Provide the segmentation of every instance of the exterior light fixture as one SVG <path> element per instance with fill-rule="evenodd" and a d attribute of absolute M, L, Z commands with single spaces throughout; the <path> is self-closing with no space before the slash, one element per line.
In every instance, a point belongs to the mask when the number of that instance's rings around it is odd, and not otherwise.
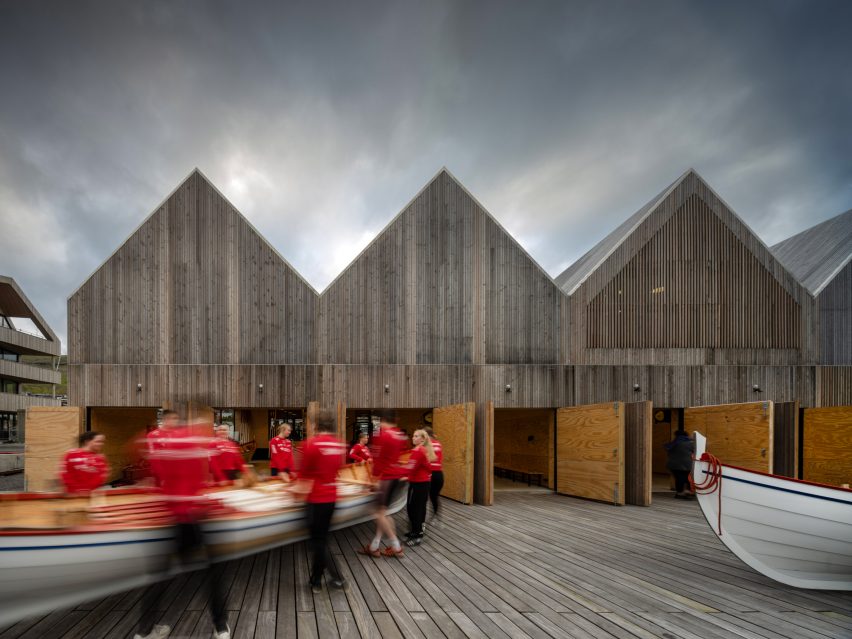
<path fill-rule="evenodd" d="M 634 381 L 633 388 L 634 392 L 636 392 L 640 391 L 640 387 L 639 383 L 635 382 Z"/>
<path fill-rule="evenodd" d="M 511 392 L 512 389 L 510 384 L 506 384 L 505 386 L 505 390 L 507 393 Z"/>
<path fill-rule="evenodd" d="M 390 388 L 389 384 L 385 384 L 384 387 L 384 391 L 385 393 L 389 393 Z"/>
<path fill-rule="evenodd" d="M 142 390 L 142 384 L 138 382 L 136 388 L 137 392 L 141 392 Z"/>
<path fill-rule="evenodd" d="M 755 393 L 760 393 L 762 390 L 759 384 L 753 384 L 752 388 Z"/>
<path fill-rule="evenodd" d="M 264 385 L 262 384 L 264 383 L 259 383 L 258 386 L 258 390 L 259 392 L 263 392 Z"/>

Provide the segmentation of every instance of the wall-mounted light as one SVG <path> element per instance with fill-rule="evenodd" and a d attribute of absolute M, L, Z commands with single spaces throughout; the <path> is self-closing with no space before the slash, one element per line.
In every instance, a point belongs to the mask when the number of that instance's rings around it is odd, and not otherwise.
<path fill-rule="evenodd" d="M 762 392 L 762 390 L 759 384 L 753 384 L 752 388 L 753 390 L 753 392 L 758 393 Z"/>
<path fill-rule="evenodd" d="M 384 391 L 385 393 L 389 393 L 390 388 L 389 384 L 385 384 L 384 387 Z"/>
<path fill-rule="evenodd" d="M 506 384 L 505 387 L 505 392 L 510 393 L 512 389 L 511 384 Z"/>
<path fill-rule="evenodd" d="M 633 391 L 636 392 L 640 391 L 640 387 L 639 383 L 634 382 L 633 387 Z"/>
<path fill-rule="evenodd" d="M 141 392 L 142 390 L 142 384 L 138 382 L 136 388 L 137 392 Z"/>
<path fill-rule="evenodd" d="M 259 392 L 263 392 L 264 385 L 262 384 L 264 383 L 259 383 L 258 386 L 258 390 Z"/>

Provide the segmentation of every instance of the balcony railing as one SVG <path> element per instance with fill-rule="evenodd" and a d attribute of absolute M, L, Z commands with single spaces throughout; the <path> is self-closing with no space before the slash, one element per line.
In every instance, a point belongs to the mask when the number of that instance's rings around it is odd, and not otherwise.
<path fill-rule="evenodd" d="M 51 355 L 58 356 L 60 353 L 60 345 L 59 341 L 53 341 L 21 331 L 5 327 L 0 326 L 0 348 L 4 345 L 12 346 L 17 351 L 23 350 L 28 354 Z"/>
<path fill-rule="evenodd" d="M 30 364 L 0 359 L 0 377 L 14 380 L 24 383 L 61 384 L 61 376 L 60 372 Z"/>
<path fill-rule="evenodd" d="M 14 411 L 28 408 L 36 406 L 62 406 L 62 401 L 58 398 L 23 395 L 7 393 L 0 393 L 0 411 Z"/>

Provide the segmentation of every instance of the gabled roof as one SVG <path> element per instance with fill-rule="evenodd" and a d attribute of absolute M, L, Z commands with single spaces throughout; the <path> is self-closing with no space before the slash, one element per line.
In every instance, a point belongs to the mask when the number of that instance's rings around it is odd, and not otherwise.
<path fill-rule="evenodd" d="M 771 251 L 815 297 L 852 259 L 852 209 L 835 217 L 818 224 L 772 246 Z"/>
<path fill-rule="evenodd" d="M 573 293 L 585 279 L 601 265 L 617 246 L 621 244 L 673 189 L 687 177 L 694 170 L 690 169 L 682 175 L 621 224 L 554 279 L 556 283 L 567 295 Z"/>
<path fill-rule="evenodd" d="M 57 336 L 26 296 L 12 277 L 0 275 L 0 314 L 10 317 L 26 318 L 31 320 L 48 341 L 58 342 Z"/>

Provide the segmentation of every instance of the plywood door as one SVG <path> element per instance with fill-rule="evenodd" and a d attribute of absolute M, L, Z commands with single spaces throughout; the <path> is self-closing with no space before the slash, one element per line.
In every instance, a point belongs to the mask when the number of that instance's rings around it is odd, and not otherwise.
<path fill-rule="evenodd" d="M 442 495 L 466 504 L 472 503 L 474 484 L 474 424 L 475 406 L 472 402 L 441 407 L 433 409 L 433 418 L 432 427 L 437 438 L 443 445 L 443 469 L 445 480 Z"/>
<path fill-rule="evenodd" d="M 25 439 L 25 488 L 29 491 L 50 491 L 58 488 L 57 480 L 60 461 L 65 453 L 78 445 L 77 439 L 83 428 L 83 409 L 79 407 L 35 407 L 27 409 Z"/>
<path fill-rule="evenodd" d="M 803 425 L 803 474 L 802 479 L 832 485 L 852 484 L 852 406 L 839 406 L 837 407 L 809 408 L 804 410 Z"/>
<path fill-rule="evenodd" d="M 769 401 L 694 407 L 686 408 L 684 412 L 684 428 L 690 435 L 695 431 L 701 432 L 707 439 L 707 450 L 718 458 L 722 463 L 767 473 L 773 473 L 773 403 Z"/>
<path fill-rule="evenodd" d="M 557 409 L 556 444 L 557 493 L 605 501 L 620 505 L 625 503 L 624 480 L 625 476 L 624 455 L 625 427 L 625 411 L 623 402 L 608 402 L 610 403 L 561 408 Z"/>

